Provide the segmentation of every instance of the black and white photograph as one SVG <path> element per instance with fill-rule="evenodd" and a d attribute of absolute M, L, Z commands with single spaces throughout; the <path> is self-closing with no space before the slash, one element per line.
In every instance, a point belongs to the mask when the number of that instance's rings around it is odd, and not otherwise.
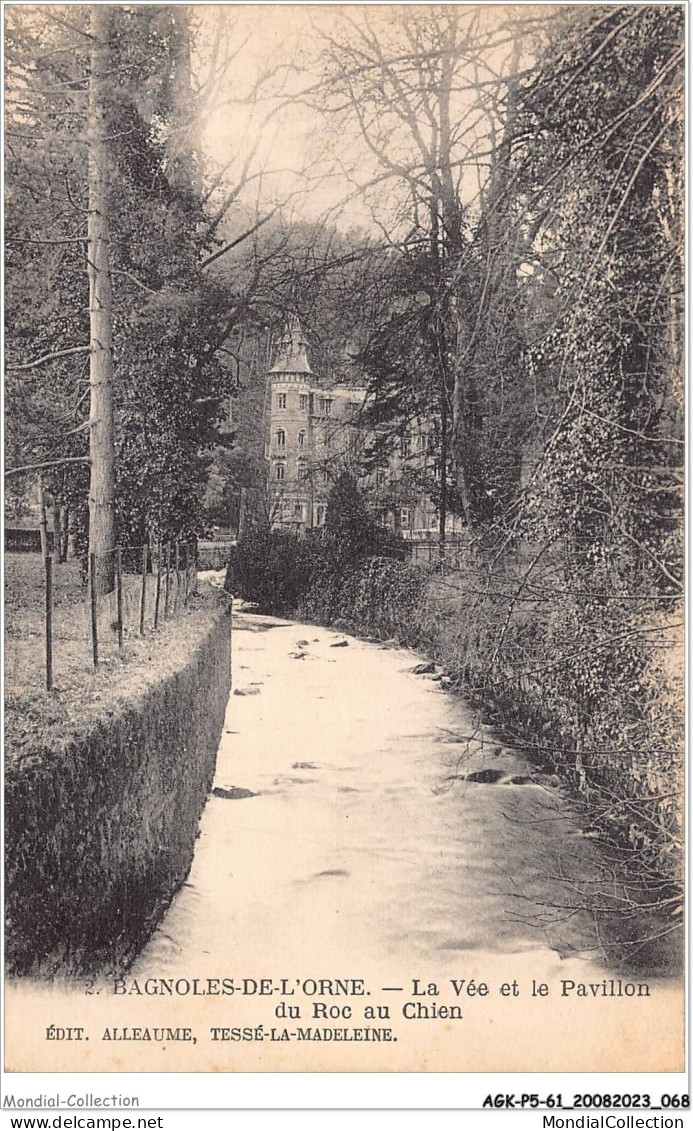
<path fill-rule="evenodd" d="M 208 1073 L 212 1090 L 230 1073 L 672 1074 L 670 1086 L 619 1099 L 605 1083 L 599 1106 L 685 1109 L 684 1066 L 684 325 L 685 4 L 355 4 L 4 3 L 4 1094 L 22 1108 L 33 1074 Z M 579 1089 L 517 1084 L 541 1108 L 579 1107 Z M 494 1105 L 490 1085 L 469 1106 Z"/>

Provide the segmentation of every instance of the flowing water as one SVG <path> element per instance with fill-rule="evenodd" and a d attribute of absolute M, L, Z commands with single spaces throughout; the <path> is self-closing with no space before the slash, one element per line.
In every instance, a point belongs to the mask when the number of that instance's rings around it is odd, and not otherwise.
<path fill-rule="evenodd" d="M 383 985 L 411 986 L 411 978 L 489 977 L 494 984 L 522 975 L 523 991 L 532 981 L 550 983 L 552 994 L 564 980 L 613 986 L 633 975 L 642 941 L 623 952 L 616 890 L 609 882 L 611 866 L 558 781 L 542 774 L 482 724 L 460 698 L 442 688 L 434 673 L 414 674 L 420 658 L 405 650 L 363 641 L 330 630 L 242 612 L 234 615 L 233 686 L 218 757 L 214 792 L 204 812 L 194 864 L 187 882 L 131 973 L 136 979 L 191 971 L 213 973 L 229 967 L 275 977 L 287 972 L 324 976 L 376 970 Z M 654 979 L 660 994 L 673 991 L 675 980 Z M 626 933 L 653 931 L 647 923 L 634 923 Z M 657 954 L 648 946 L 648 958 L 657 965 Z"/>
<path fill-rule="evenodd" d="M 348 637 L 329 629 L 278 620 L 241 609 L 233 617 L 233 681 L 211 797 L 205 807 L 190 875 L 116 994 L 105 982 L 97 996 L 80 998 L 83 1022 L 91 1033 L 104 1026 L 191 1025 L 198 1043 L 90 1045 L 87 1054 L 107 1070 L 558 1071 L 675 1070 L 682 1059 L 682 984 L 671 963 L 670 932 L 623 913 L 634 895 L 614 882 L 614 866 L 564 787 L 509 747 L 431 673 L 414 673 L 420 658 L 408 651 Z M 8 996 L 8 1018 L 44 1017 L 35 999 L 19 988 Z M 74 1046 L 52 1046 L 56 1066 L 72 1064 Z M 51 1022 L 73 1014 L 55 997 Z M 377 1027 L 378 1044 L 347 1035 Z"/>

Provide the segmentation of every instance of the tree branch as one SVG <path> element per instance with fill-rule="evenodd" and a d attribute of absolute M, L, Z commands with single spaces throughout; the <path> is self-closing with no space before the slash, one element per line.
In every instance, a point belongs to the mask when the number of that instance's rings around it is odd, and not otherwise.
<path fill-rule="evenodd" d="M 6 242 L 11 243 L 24 243 L 53 246 L 62 244 L 81 243 L 87 243 L 88 238 L 85 234 L 84 236 L 50 239 L 35 239 L 20 237 L 16 237 L 6 236 Z"/>
<path fill-rule="evenodd" d="M 129 272 L 122 269 L 111 268 L 111 274 L 120 275 L 130 280 L 147 293 L 155 295 L 160 293 L 160 292 L 147 286 L 147 285 L 142 282 Z"/>
<path fill-rule="evenodd" d="M 82 345 L 68 348 L 45 355 L 31 362 L 15 365 L 7 365 L 7 371 L 22 371 L 29 370 L 48 362 L 67 356 L 91 351 L 91 345 Z"/>
<path fill-rule="evenodd" d="M 205 259 L 201 265 L 201 269 L 205 268 L 232 249 L 251 236 L 262 226 L 272 218 L 278 210 L 278 205 L 269 213 L 243 234 L 228 244 Z"/>
<path fill-rule="evenodd" d="M 86 456 L 78 457 L 64 457 L 59 459 L 38 463 L 30 464 L 11 469 L 5 470 L 5 478 L 23 473 L 29 471 L 36 470 L 68 464 L 83 463 L 90 464 L 90 458 Z"/>

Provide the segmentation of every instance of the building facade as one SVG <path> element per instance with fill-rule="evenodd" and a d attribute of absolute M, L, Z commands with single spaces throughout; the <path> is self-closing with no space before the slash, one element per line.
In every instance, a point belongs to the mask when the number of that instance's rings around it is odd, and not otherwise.
<path fill-rule="evenodd" d="M 348 471 L 358 479 L 373 513 L 382 524 L 399 531 L 406 539 L 437 538 L 439 531 L 439 516 L 430 494 L 421 486 L 425 481 L 434 482 L 441 475 L 436 462 L 433 429 L 424 421 L 414 422 L 401 436 L 386 466 L 364 477 L 359 460 L 367 434 L 362 419 L 367 390 L 338 384 L 327 387 L 310 369 L 306 342 L 298 318 L 292 315 L 276 345 L 275 359 L 268 374 L 265 453 L 268 463 L 268 480 L 272 526 L 291 528 L 300 533 L 324 524 L 330 489 L 341 473 Z M 449 534 L 461 530 L 460 518 L 451 515 L 446 525 Z"/>

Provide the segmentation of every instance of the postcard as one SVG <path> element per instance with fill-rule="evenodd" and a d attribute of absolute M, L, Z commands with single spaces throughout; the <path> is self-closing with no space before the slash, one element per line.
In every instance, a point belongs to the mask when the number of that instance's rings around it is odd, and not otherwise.
<path fill-rule="evenodd" d="M 34 1073 L 596 1074 L 671 1074 L 672 1085 L 608 1100 L 610 1106 L 685 1108 L 683 888 L 683 191 L 684 5 L 27 4 L 4 5 L 5 97 L 5 1093 L 27 1091 Z M 544 1108 L 581 1107 L 580 1086 L 518 1089 Z"/>

